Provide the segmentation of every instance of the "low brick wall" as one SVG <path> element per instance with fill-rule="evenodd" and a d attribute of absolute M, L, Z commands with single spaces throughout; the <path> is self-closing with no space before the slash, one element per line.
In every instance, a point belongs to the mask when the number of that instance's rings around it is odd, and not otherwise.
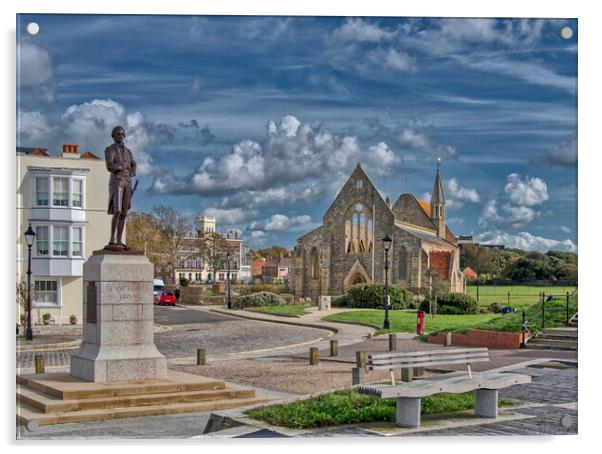
<path fill-rule="evenodd" d="M 519 349 L 522 339 L 522 333 L 489 331 L 473 329 L 468 329 L 466 334 L 462 334 L 452 333 L 452 346 L 456 345 L 508 349 Z M 443 344 L 444 333 L 438 333 L 428 337 L 428 342 L 431 343 Z"/>
<path fill-rule="evenodd" d="M 197 305 L 215 305 L 224 304 L 225 299 L 225 295 L 221 295 L 209 296 L 202 294 L 205 289 L 202 287 L 187 287 L 180 289 L 180 303 L 184 304 Z"/>

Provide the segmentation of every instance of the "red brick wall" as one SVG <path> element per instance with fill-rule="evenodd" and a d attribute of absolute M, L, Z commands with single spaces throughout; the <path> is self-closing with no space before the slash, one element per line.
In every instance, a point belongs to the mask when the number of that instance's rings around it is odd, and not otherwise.
<path fill-rule="evenodd" d="M 522 339 L 522 333 L 505 332 L 487 331 L 483 330 L 469 329 L 466 334 L 460 334 L 452 333 L 452 346 L 456 345 L 482 347 L 494 348 L 519 349 Z M 436 335 L 428 337 L 428 342 L 431 343 L 443 344 L 444 333 L 439 333 Z"/>
<path fill-rule="evenodd" d="M 439 279 L 447 281 L 449 278 L 449 272 L 451 257 L 451 252 L 441 251 L 434 251 L 429 253 L 429 259 L 430 267 L 436 270 Z"/>

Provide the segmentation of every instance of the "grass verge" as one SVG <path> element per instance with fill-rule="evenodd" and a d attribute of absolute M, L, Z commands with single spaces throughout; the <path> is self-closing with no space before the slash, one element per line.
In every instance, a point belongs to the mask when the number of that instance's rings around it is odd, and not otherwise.
<path fill-rule="evenodd" d="M 425 321 L 425 332 L 453 331 L 460 330 L 465 330 L 474 326 L 500 316 L 497 314 L 487 313 L 485 314 L 451 315 L 437 315 L 433 318 L 427 315 Z M 367 310 L 343 312 L 325 317 L 323 320 L 334 321 L 346 321 L 360 323 L 374 324 L 378 326 L 382 326 L 384 317 L 384 310 L 367 309 Z M 378 330 L 376 334 L 392 332 L 415 332 L 416 328 L 416 312 L 394 311 L 389 312 L 390 329 L 387 330 L 383 329 Z"/>
<path fill-rule="evenodd" d="M 304 310 L 310 305 L 280 305 L 276 306 L 267 306 L 259 307 L 245 308 L 245 310 L 282 316 L 296 317 L 308 313 Z"/>
<path fill-rule="evenodd" d="M 270 424 L 295 429 L 306 429 L 337 425 L 373 422 L 395 422 L 395 399 L 382 399 L 372 396 L 359 393 L 354 389 L 334 392 L 291 403 L 271 406 L 249 410 L 244 413 L 252 418 L 264 421 Z M 428 397 L 422 399 L 422 414 L 431 414 L 451 412 L 470 409 L 474 408 L 474 393 L 470 392 L 462 394 L 448 394 L 444 393 Z M 512 402 L 500 399 L 499 406 L 510 406 Z"/>
<path fill-rule="evenodd" d="M 518 308 L 529 307 L 537 303 L 539 298 L 539 294 L 543 292 L 547 295 L 552 294 L 560 298 L 568 292 L 572 294 L 577 287 L 563 286 L 529 286 L 517 285 L 513 286 L 489 285 L 482 285 L 478 287 L 479 298 L 478 302 L 480 307 L 485 307 L 495 302 L 503 306 L 509 305 Z M 477 286 L 472 284 L 467 286 L 466 293 L 476 299 L 477 293 Z"/>

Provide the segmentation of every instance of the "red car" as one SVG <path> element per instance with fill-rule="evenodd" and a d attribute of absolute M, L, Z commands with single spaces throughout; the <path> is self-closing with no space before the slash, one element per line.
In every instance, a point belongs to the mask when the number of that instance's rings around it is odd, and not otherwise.
<path fill-rule="evenodd" d="M 176 298 L 173 292 L 169 291 L 163 291 L 159 298 L 158 304 L 161 305 L 170 305 L 175 306 L 176 304 Z"/>

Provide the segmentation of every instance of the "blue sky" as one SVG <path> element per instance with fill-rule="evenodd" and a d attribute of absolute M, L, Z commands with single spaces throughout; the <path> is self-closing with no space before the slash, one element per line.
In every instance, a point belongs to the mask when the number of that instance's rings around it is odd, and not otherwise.
<path fill-rule="evenodd" d="M 17 17 L 18 57 L 18 146 L 42 146 L 58 152 L 61 143 L 75 143 L 100 155 L 110 142 L 110 131 L 115 124 L 126 126 L 127 142 L 139 163 L 141 185 L 134 202 L 135 209 L 150 210 L 155 203 L 172 204 L 192 217 L 200 212 L 217 215 L 219 229 L 237 228 L 254 247 L 273 245 L 294 246 L 295 239 L 316 226 L 357 162 L 361 162 L 376 186 L 394 201 L 404 191 L 424 198 L 432 188 L 436 158 L 441 156 L 449 225 L 456 234 L 475 234 L 479 240 L 536 250 L 577 250 L 577 20 L 290 17 L 21 15 Z M 38 22 L 41 31 L 33 37 L 24 30 L 28 22 Z M 560 34 L 568 26 L 573 36 Z"/>

